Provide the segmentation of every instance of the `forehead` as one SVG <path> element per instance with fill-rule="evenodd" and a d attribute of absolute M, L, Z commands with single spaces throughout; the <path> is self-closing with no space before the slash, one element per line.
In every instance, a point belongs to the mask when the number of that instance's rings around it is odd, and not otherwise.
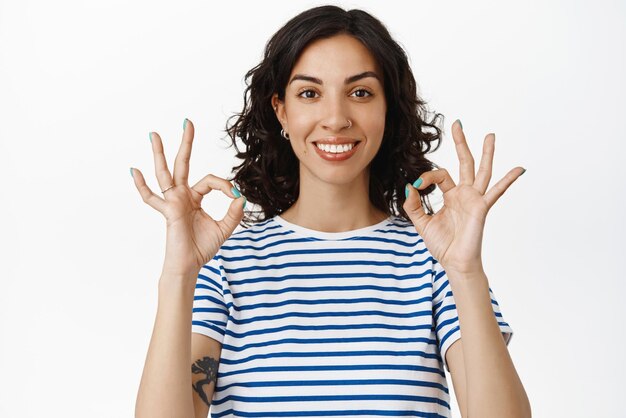
<path fill-rule="evenodd" d="M 359 40 L 349 35 L 343 34 L 314 41 L 305 48 L 296 62 L 292 70 L 291 76 L 297 73 L 310 75 L 329 80 L 335 78 L 343 81 L 345 77 L 360 73 L 364 71 L 375 71 L 382 77 L 380 69 L 373 55 Z"/>

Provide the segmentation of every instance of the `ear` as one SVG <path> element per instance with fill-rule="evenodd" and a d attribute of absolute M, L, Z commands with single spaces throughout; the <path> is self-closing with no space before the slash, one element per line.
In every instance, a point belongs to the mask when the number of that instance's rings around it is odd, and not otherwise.
<path fill-rule="evenodd" d="M 271 98 L 272 108 L 273 108 L 277 118 L 283 127 L 285 130 L 287 126 L 286 121 L 286 115 L 284 102 L 279 99 L 277 93 L 274 93 Z"/>

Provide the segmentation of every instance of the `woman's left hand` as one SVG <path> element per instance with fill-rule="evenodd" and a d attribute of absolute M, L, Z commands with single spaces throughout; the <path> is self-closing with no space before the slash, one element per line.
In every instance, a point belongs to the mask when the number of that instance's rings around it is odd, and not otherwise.
<path fill-rule="evenodd" d="M 408 196 L 403 207 L 433 257 L 438 260 L 445 270 L 463 274 L 483 271 L 481 253 L 482 239 L 486 216 L 489 210 L 515 180 L 526 171 L 521 167 L 514 168 L 486 193 L 492 174 L 495 137 L 493 133 L 486 136 L 483 145 L 483 153 L 478 172 L 475 177 L 474 160 L 466 141 L 460 121 L 456 120 L 452 127 L 452 133 L 460 163 L 460 183 L 456 185 L 446 169 L 435 170 L 421 174 L 422 183 L 418 185 L 417 190 L 424 189 L 434 183 L 443 191 L 444 206 L 434 215 L 425 214 L 419 194 L 411 185 L 407 185 Z"/>

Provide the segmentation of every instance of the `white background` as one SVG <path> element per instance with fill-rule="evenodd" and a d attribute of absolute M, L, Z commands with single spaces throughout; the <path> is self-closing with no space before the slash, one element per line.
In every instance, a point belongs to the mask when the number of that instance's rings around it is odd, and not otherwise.
<path fill-rule="evenodd" d="M 210 2 L 44 1 L 0 1 L 0 393 L 0 417 L 131 417 L 156 311 L 157 284 L 164 254 L 165 228 L 163 216 L 142 202 L 129 174 L 129 166 L 139 168 L 157 193 L 148 131 L 157 131 L 163 137 L 171 168 L 180 142 L 184 117 L 197 125 L 189 179 L 194 183 L 209 172 L 226 178 L 237 161 L 224 138 L 225 118 L 242 108 L 243 74 L 259 62 L 266 41 L 289 18 L 320 1 Z M 518 164 L 528 169 L 492 208 L 487 220 L 483 250 L 484 262 L 491 286 L 515 334 L 509 348 L 530 399 L 535 417 L 624 417 L 624 294 L 625 224 L 624 122 L 626 89 L 626 6 L 620 1 L 540 1 L 524 2 L 474 1 L 368 2 L 334 2 L 367 10 L 383 21 L 407 52 L 422 95 L 433 109 L 446 115 L 444 145 L 430 157 L 458 179 L 458 165 L 449 127 L 459 117 L 478 163 L 485 134 L 496 132 L 493 184 Z M 220 218 L 231 200 L 217 191 L 203 200 L 207 213 Z"/>

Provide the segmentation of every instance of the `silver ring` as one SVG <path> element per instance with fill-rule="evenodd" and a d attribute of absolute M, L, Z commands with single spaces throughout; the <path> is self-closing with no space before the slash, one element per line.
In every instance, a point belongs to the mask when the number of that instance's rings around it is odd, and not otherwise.
<path fill-rule="evenodd" d="M 161 193 L 164 193 L 168 190 L 174 187 L 175 186 L 173 183 L 172 185 L 163 190 L 161 190 Z"/>
<path fill-rule="evenodd" d="M 348 129 L 352 127 L 352 122 L 349 118 L 348 120 L 349 124 L 347 128 L 348 128 Z"/>
<path fill-rule="evenodd" d="M 284 129 L 281 129 L 281 136 L 287 140 L 290 140 L 289 134 L 287 133 L 285 133 Z"/>

